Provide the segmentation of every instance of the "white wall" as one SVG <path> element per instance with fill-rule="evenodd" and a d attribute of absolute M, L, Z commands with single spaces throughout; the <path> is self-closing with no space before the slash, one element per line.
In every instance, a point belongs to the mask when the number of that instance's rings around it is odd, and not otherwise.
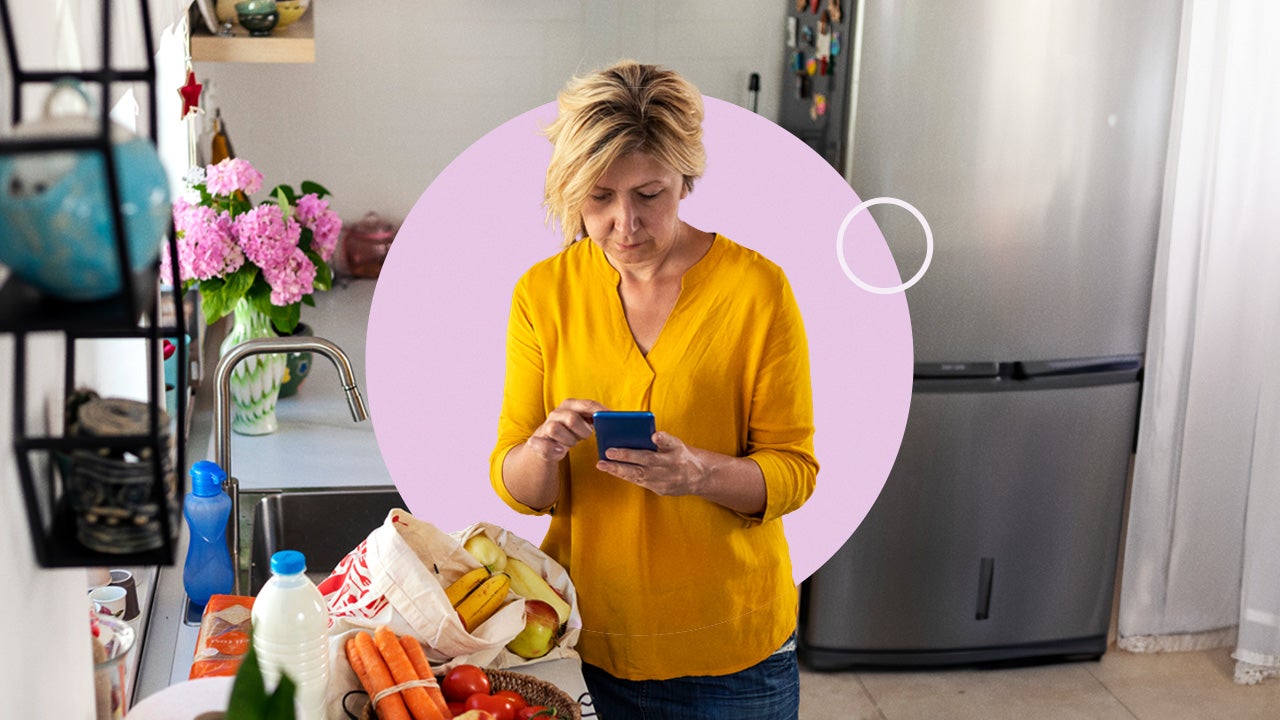
<path fill-rule="evenodd" d="M 512 117 L 551 101 L 571 75 L 584 73 L 625 57 L 667 65 L 689 77 L 704 94 L 747 106 L 749 74 L 761 74 L 759 113 L 775 120 L 781 91 L 786 0 L 659 0 L 651 3 L 620 0 L 546 0 L 446 2 L 315 0 L 316 63 L 295 65 L 197 63 L 198 78 L 211 84 L 210 101 L 221 107 L 235 152 L 265 172 L 267 185 L 316 180 L 335 193 L 334 206 L 346 222 L 355 222 L 371 209 L 397 221 L 403 218 L 432 179 L 475 140 Z"/>
<path fill-rule="evenodd" d="M 94 713 L 91 673 L 91 653 L 86 572 L 82 569 L 45 570 L 36 565 L 12 444 L 14 343 L 12 336 L 0 335 L 0 437 L 6 441 L 0 452 L 0 577 L 6 578 L 5 637 L 11 650 L 0 654 L 0 696 L 4 699 L 3 717 L 90 718 Z M 43 432 L 48 401 L 61 385 L 60 343 L 33 336 L 28 352 L 28 432 Z"/>

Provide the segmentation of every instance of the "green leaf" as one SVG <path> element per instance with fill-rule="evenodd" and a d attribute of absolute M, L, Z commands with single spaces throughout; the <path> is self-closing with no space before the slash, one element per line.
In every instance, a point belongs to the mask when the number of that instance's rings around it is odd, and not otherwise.
<path fill-rule="evenodd" d="M 291 186 L 284 184 L 279 184 L 270 192 L 270 197 L 274 199 L 282 195 L 287 200 L 279 203 L 283 206 L 285 204 L 295 204 L 297 196 Z"/>
<path fill-rule="evenodd" d="M 303 195 L 314 193 L 320 198 L 323 198 L 331 193 L 323 186 L 315 182 L 307 180 L 301 182 L 301 190 Z"/>
<path fill-rule="evenodd" d="M 201 302 L 206 323 L 211 324 L 231 313 L 237 303 L 241 300 L 260 274 L 256 267 L 246 264 L 224 280 L 216 278 L 200 282 Z"/>
<path fill-rule="evenodd" d="M 308 246 L 303 248 L 305 254 L 308 258 L 316 267 L 316 275 L 314 283 L 315 290 L 326 291 L 332 288 L 332 270 L 328 263 L 314 250 Z"/>
<path fill-rule="evenodd" d="M 300 303 L 293 303 L 284 307 L 269 304 L 270 309 L 267 313 L 279 335 L 284 336 L 291 334 L 296 327 L 300 319 Z"/>
<path fill-rule="evenodd" d="M 267 705 L 268 697 L 256 654 L 251 643 L 249 649 L 242 659 L 234 681 L 225 717 L 241 720 L 267 720 L 263 712 Z"/>
<path fill-rule="evenodd" d="M 292 201 L 286 191 L 288 188 L 282 185 L 277 187 L 275 191 L 275 197 L 279 206 L 282 211 L 282 218 L 286 221 L 291 217 L 293 209 Z"/>
<path fill-rule="evenodd" d="M 294 700 L 296 693 L 296 685 L 286 673 L 281 673 L 280 680 L 275 690 L 264 704 L 262 711 L 262 717 L 267 720 L 294 720 L 295 716 Z M 228 712 L 227 717 L 232 718 L 236 717 Z"/>

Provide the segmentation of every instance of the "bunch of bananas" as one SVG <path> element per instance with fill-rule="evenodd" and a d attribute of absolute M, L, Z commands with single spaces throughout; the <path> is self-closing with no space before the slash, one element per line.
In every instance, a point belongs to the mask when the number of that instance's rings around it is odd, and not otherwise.
<path fill-rule="evenodd" d="M 506 552 L 484 533 L 475 534 L 465 542 L 464 549 L 474 557 L 490 572 L 509 576 L 510 589 L 518 595 L 527 599 L 535 599 L 547 602 L 555 609 L 561 627 L 567 622 L 571 611 L 571 605 L 555 591 L 539 572 L 517 558 L 507 556 Z"/>
<path fill-rule="evenodd" d="M 446 595 L 450 604 L 457 612 L 466 630 L 472 632 L 504 605 L 511 585 L 511 578 L 506 573 L 500 572 L 492 573 L 484 566 L 465 573 L 446 588 Z"/>

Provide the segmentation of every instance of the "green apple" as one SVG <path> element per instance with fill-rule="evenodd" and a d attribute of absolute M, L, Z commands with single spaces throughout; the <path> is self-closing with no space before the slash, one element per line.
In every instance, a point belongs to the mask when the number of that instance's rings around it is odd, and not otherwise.
<path fill-rule="evenodd" d="M 546 655 L 555 645 L 559 627 L 559 620 L 555 608 L 545 601 L 534 599 L 525 599 L 525 626 L 521 632 L 506 645 L 507 649 L 525 659 L 535 659 Z"/>

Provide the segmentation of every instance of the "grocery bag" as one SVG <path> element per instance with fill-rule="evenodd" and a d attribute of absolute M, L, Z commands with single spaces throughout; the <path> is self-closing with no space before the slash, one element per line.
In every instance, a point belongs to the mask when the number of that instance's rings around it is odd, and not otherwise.
<path fill-rule="evenodd" d="M 327 706 L 339 710 L 330 717 L 341 718 L 341 697 L 360 685 L 344 654 L 346 640 L 354 633 L 386 625 L 399 636 L 406 634 L 420 641 L 437 675 L 461 663 L 493 668 L 502 668 L 559 657 L 577 657 L 573 649 L 582 628 L 574 589 L 566 570 L 534 545 L 496 525 L 480 522 L 451 535 L 401 509 L 392 509 L 384 522 L 342 559 L 330 575 L 318 585 L 330 613 L 330 676 Z M 540 571 L 571 605 L 571 616 L 557 645 L 548 655 L 531 662 L 504 648 L 524 627 L 524 600 L 511 593 L 513 599 L 472 632 L 468 632 L 448 600 L 444 588 L 480 563 L 463 548 L 464 542 L 474 534 L 484 532 L 508 553 Z"/>

